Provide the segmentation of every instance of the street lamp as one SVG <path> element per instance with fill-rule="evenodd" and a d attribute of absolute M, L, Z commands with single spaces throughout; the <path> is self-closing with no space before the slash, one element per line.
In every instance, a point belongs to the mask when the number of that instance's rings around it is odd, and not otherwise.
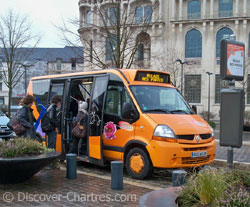
<path fill-rule="evenodd" d="M 182 60 L 178 59 L 175 61 L 178 62 L 181 64 L 181 93 L 183 96 L 183 80 L 184 74 L 182 73 L 184 73 L 183 69 L 183 65 L 186 64 L 188 64 L 188 61 L 184 61 L 184 63 Z"/>
<path fill-rule="evenodd" d="M 209 78 L 208 94 L 208 110 L 207 121 L 211 120 L 210 119 L 210 77 L 213 73 L 207 71 L 206 74 L 208 74 Z"/>

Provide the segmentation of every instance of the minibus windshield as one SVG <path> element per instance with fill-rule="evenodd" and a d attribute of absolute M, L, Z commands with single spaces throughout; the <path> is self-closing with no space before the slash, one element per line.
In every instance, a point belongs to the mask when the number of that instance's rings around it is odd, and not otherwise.
<path fill-rule="evenodd" d="M 186 102 L 180 93 L 174 88 L 161 87 L 157 86 L 133 85 L 135 86 L 130 86 L 131 89 L 142 111 L 146 113 L 157 113 L 178 114 L 193 114 L 193 112 L 189 105 Z"/>

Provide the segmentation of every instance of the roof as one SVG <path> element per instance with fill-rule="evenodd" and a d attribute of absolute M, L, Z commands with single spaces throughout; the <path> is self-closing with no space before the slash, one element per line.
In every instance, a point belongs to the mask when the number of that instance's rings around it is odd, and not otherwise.
<path fill-rule="evenodd" d="M 25 56 L 23 61 L 41 61 L 52 62 L 56 62 L 57 59 L 62 59 L 62 62 L 71 62 L 72 59 L 76 59 L 76 62 L 81 63 L 83 62 L 83 47 L 71 47 L 67 46 L 63 48 L 18 48 L 18 53 L 29 54 L 27 59 Z M 0 48 L 0 57 L 4 63 L 5 62 L 5 57 L 3 54 L 3 48 Z"/>

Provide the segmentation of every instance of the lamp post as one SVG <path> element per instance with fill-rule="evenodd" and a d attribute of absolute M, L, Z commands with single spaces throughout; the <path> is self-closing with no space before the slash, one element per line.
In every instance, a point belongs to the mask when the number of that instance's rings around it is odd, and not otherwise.
<path fill-rule="evenodd" d="M 208 72 L 205 73 L 208 74 L 209 78 L 208 92 L 208 110 L 207 121 L 211 120 L 210 119 L 210 76 L 214 73 Z"/>
<path fill-rule="evenodd" d="M 181 64 L 181 93 L 183 96 L 183 80 L 184 74 L 183 65 L 189 63 L 186 61 L 183 62 L 182 60 L 178 59 L 175 61 L 178 62 Z"/>

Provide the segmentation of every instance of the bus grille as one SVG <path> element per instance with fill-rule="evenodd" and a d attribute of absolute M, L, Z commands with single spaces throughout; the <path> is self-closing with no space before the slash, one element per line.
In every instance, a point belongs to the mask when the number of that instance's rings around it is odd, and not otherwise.
<path fill-rule="evenodd" d="M 209 148 L 207 147 L 199 147 L 195 148 L 184 148 L 184 151 L 205 151 Z"/>
<path fill-rule="evenodd" d="M 210 158 L 210 155 L 206 156 L 208 157 L 200 157 L 194 158 L 186 157 L 182 158 L 182 164 L 198 164 L 208 162 Z"/>
<path fill-rule="evenodd" d="M 204 141 L 204 139 L 208 139 L 212 137 L 212 134 L 200 134 L 200 136 Z"/>
<path fill-rule="evenodd" d="M 193 140 L 194 139 L 194 135 L 177 135 L 177 137 L 176 135 L 177 139 L 188 140 Z M 208 139 L 212 137 L 212 134 L 201 134 L 199 135 L 203 140 Z"/>

